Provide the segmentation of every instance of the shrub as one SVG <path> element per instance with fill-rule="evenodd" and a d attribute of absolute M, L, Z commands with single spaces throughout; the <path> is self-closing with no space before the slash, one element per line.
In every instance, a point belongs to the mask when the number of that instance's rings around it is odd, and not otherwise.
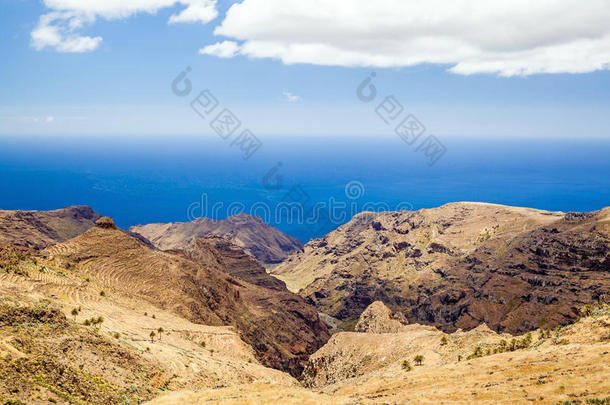
<path fill-rule="evenodd" d="M 594 309 L 592 305 L 588 304 L 586 305 L 584 305 L 580 310 L 581 314 L 585 317 L 591 316 L 593 312 Z"/>
<path fill-rule="evenodd" d="M 443 336 L 441 339 L 440 344 L 443 346 L 447 344 L 448 342 L 447 338 L 445 337 L 447 336 Z"/>
<path fill-rule="evenodd" d="M 409 361 L 405 360 L 402 363 L 402 369 L 406 371 L 411 371 L 412 369 L 411 365 L 410 365 Z"/>
<path fill-rule="evenodd" d="M 105 291 L 103 290 L 101 291 L 100 292 L 100 296 L 105 297 L 106 295 Z"/>

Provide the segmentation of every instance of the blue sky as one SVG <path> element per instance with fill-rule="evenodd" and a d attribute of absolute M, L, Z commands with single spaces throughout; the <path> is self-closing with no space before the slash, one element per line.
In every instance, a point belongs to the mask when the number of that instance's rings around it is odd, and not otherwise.
<path fill-rule="evenodd" d="M 445 136 L 584 137 L 610 138 L 610 76 L 606 41 L 595 42 L 590 55 L 575 55 L 569 64 L 552 57 L 540 62 L 540 58 L 521 56 L 549 46 L 534 36 L 506 43 L 476 44 L 483 52 L 475 58 L 470 50 L 443 58 L 445 51 L 410 59 L 416 47 L 383 53 L 355 52 L 335 33 L 328 31 L 330 55 L 317 44 L 314 52 L 296 47 L 271 49 L 277 37 L 298 43 L 303 35 L 317 37 L 315 23 L 308 32 L 283 27 L 277 14 L 299 19 L 297 0 L 265 3 L 287 9 L 255 15 L 237 7 L 256 7 L 256 0 L 239 2 L 192 0 L 185 3 L 166 1 L 170 6 L 118 16 L 107 10 L 87 15 L 75 36 L 104 39 L 93 49 L 66 52 L 48 44 L 37 50 L 31 35 L 40 25 L 40 17 L 54 12 L 74 13 L 70 0 L 2 0 L 0 12 L 0 134 L 102 135 L 211 135 L 210 127 L 189 109 L 190 96 L 182 99 L 171 93 L 171 81 L 188 65 L 194 92 L 209 88 L 223 105 L 231 109 L 247 127 L 257 134 L 301 135 L 392 135 L 392 131 L 374 112 L 376 101 L 367 105 L 356 98 L 356 87 L 370 72 L 376 72 L 375 84 L 381 97 L 392 94 L 433 133 Z M 196 1 L 216 9 L 218 16 L 209 22 L 190 21 L 168 24 L 171 18 Z M 199 50 L 224 40 L 238 44 L 240 50 L 221 57 L 208 50 L 201 54 Z M 358 49 L 396 46 L 383 38 L 373 45 L 363 40 Z M 581 16 L 594 26 L 596 16 L 608 12 L 608 7 Z M 564 56 L 579 39 L 567 38 L 560 54 Z M 511 59 L 499 68 L 492 57 L 505 62 L 507 56 L 499 51 L 509 47 Z M 587 38 L 608 38 L 607 31 L 585 33 Z M 560 38 L 573 27 L 546 34 Z M 347 24 L 345 30 L 354 39 L 360 34 Z M 323 20 L 311 20 L 319 22 L 321 33 L 329 29 Z M 236 2 L 233 15 L 227 18 L 227 9 Z M 510 26 L 519 27 L 520 22 L 506 21 Z M 273 18 L 278 18 L 278 28 L 273 27 Z M 374 20 L 367 29 L 374 31 Z M 384 10 L 377 10 L 382 19 Z"/>

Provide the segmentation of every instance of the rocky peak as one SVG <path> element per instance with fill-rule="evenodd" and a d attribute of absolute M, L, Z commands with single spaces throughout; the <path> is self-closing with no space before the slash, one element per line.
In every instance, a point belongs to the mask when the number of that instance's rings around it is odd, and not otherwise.
<path fill-rule="evenodd" d="M 95 226 L 99 228 L 106 229 L 117 229 L 117 228 L 114 222 L 110 217 L 104 216 L 99 219 L 95 222 Z"/>
<path fill-rule="evenodd" d="M 403 329 L 403 325 L 398 320 L 394 319 L 392 312 L 382 301 L 375 301 L 365 309 L 365 311 L 361 314 L 355 329 L 356 332 L 372 333 L 395 333 L 399 332 Z"/>

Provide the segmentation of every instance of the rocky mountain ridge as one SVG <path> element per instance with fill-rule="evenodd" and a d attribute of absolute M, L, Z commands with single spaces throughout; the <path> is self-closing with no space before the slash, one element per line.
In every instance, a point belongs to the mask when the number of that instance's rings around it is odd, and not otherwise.
<path fill-rule="evenodd" d="M 95 221 L 102 216 L 87 206 L 73 206 L 51 211 L 16 211 L 0 210 L 0 242 L 37 250 L 43 249 L 55 243 L 62 242 L 77 236 L 94 226 Z"/>
<path fill-rule="evenodd" d="M 130 231 L 141 235 L 152 242 L 154 246 L 162 250 L 183 249 L 194 239 L 204 237 L 211 234 L 220 236 L 240 247 L 264 265 L 276 264 L 284 260 L 289 254 L 302 248 L 303 244 L 295 239 L 262 221 L 259 217 L 254 217 L 243 213 L 220 220 L 216 220 L 208 218 L 198 218 L 190 222 L 183 223 L 179 222 L 173 223 L 140 225 L 131 227 Z"/>
<path fill-rule="evenodd" d="M 271 271 L 325 314 L 353 323 L 372 302 L 379 300 L 385 303 L 396 313 L 402 313 L 408 322 L 433 325 L 447 331 L 473 328 L 485 322 L 493 330 L 517 333 L 542 327 L 552 328 L 569 323 L 578 317 L 578 308 L 594 301 L 607 299 L 610 289 L 610 208 L 591 213 L 563 213 L 479 203 L 451 203 L 438 208 L 396 212 L 359 214 L 350 222 L 320 239 L 314 240 Z"/>

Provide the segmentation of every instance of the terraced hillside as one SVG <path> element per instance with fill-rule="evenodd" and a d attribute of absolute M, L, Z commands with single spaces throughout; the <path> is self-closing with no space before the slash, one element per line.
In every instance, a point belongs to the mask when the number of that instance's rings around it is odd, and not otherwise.
<path fill-rule="evenodd" d="M 304 244 L 262 221 L 259 217 L 254 217 L 243 213 L 220 220 L 216 220 L 208 218 L 198 218 L 193 221 L 186 223 L 153 224 L 133 226 L 130 231 L 141 235 L 152 242 L 156 247 L 162 250 L 183 249 L 195 238 L 202 238 L 210 234 L 221 236 L 241 248 L 264 265 L 276 264 L 284 260 L 289 254 L 302 248 Z"/>
<path fill-rule="evenodd" d="M 128 296 L 132 299 L 148 303 L 181 316 L 195 323 L 220 326 L 231 325 L 235 327 L 242 339 L 253 347 L 258 358 L 263 364 L 299 375 L 309 355 L 325 343 L 329 336 L 326 328 L 320 321 L 316 311 L 300 297 L 286 290 L 271 289 L 248 283 L 220 270 L 216 261 L 208 265 L 204 260 L 197 264 L 181 255 L 152 250 L 138 240 L 108 224 L 108 219 L 98 219 L 98 225 L 77 238 L 48 248 L 43 253 L 47 259 L 59 267 L 71 270 L 84 279 L 95 278 L 99 284 L 98 296 L 87 299 L 108 300 L 115 296 Z M 68 297 L 91 293 L 91 289 L 69 288 L 65 292 Z M 200 252 L 200 257 L 219 257 L 219 251 Z"/>
<path fill-rule="evenodd" d="M 364 213 L 325 237 L 308 243 L 303 252 L 296 253 L 271 271 L 323 312 L 344 321 L 349 328 L 368 305 L 377 300 L 385 302 L 393 311 L 402 313 L 409 322 L 433 325 L 447 331 L 471 329 L 485 322 L 493 330 L 517 333 L 542 327 L 549 328 L 566 324 L 578 317 L 578 307 L 599 300 L 607 300 L 610 293 L 610 208 L 591 213 L 568 214 L 480 203 L 451 203 L 438 208 L 377 214 Z"/>
<path fill-rule="evenodd" d="M 194 323 L 147 300 L 110 289 L 107 280 L 98 277 L 95 273 L 83 274 L 74 266 L 67 268 L 56 266 L 55 261 L 33 256 L 15 247 L 2 245 L 0 249 L 0 403 L 13 400 L 15 404 L 82 403 L 102 404 L 117 403 L 138 403 L 168 390 L 225 386 L 257 381 L 292 386 L 298 383 L 289 374 L 262 366 L 254 350 L 242 340 L 233 326 L 211 326 Z"/>

